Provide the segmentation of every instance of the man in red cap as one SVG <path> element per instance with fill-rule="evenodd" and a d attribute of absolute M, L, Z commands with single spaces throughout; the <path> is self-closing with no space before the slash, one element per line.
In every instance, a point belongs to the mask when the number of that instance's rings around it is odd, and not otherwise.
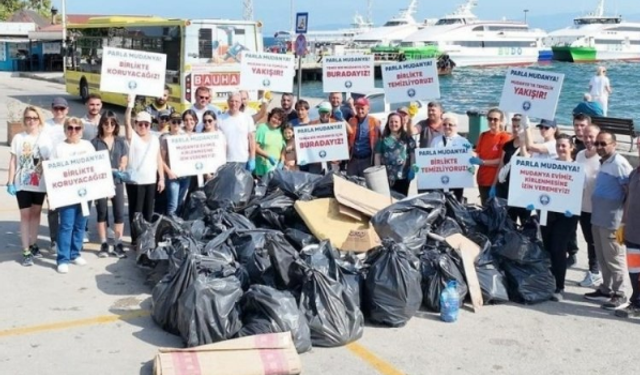
<path fill-rule="evenodd" d="M 347 166 L 347 174 L 364 177 L 364 170 L 373 165 L 373 159 L 375 146 L 380 136 L 380 121 L 369 115 L 369 100 L 363 97 L 358 99 L 355 103 L 356 115 L 348 121 L 347 127 L 350 156 Z"/>

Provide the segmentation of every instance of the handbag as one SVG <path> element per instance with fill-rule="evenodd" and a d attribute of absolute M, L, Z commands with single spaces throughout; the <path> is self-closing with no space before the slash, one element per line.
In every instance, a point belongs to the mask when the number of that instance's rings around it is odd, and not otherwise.
<path fill-rule="evenodd" d="M 507 164 L 503 165 L 498 174 L 498 181 L 501 183 L 505 183 L 509 175 L 511 167 L 511 164 L 512 158 Z M 513 156 L 517 156 L 520 152 L 520 148 L 518 148 L 513 155 Z"/>
<path fill-rule="evenodd" d="M 120 173 L 119 177 L 124 183 L 129 184 L 137 184 L 137 176 L 142 165 L 147 156 L 151 146 L 153 139 L 151 139 L 148 143 L 147 147 L 143 156 L 137 168 L 132 168 L 130 163 L 127 167 L 126 171 Z"/>

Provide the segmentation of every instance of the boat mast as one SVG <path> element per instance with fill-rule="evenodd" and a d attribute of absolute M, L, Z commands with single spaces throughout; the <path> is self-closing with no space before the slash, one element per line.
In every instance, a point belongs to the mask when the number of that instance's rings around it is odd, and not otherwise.
<path fill-rule="evenodd" d="M 373 9 L 373 0 L 368 0 L 367 11 L 367 18 L 368 16 L 367 22 L 369 25 L 373 25 L 372 11 Z"/>
<path fill-rule="evenodd" d="M 599 0 L 598 4 L 594 13 L 594 16 L 598 17 L 602 17 L 604 14 L 604 0 Z"/>

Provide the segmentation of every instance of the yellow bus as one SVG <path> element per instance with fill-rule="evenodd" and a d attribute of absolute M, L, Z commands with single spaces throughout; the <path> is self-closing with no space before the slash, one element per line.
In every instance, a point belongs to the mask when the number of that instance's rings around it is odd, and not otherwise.
<path fill-rule="evenodd" d="M 100 91 L 102 48 L 113 47 L 167 54 L 166 85 L 171 89 L 169 104 L 181 112 L 191 107 L 195 100 L 195 88 L 202 86 L 210 87 L 212 94 L 212 103 L 224 108 L 228 93 L 239 89 L 241 51 L 263 51 L 263 43 L 260 22 L 210 19 L 189 20 L 183 19 L 166 19 L 157 17 L 123 16 L 113 17 L 94 17 L 84 24 L 71 24 L 67 27 L 68 33 L 67 69 L 65 75 L 66 90 L 69 94 L 79 96 L 86 100 L 91 93 L 99 93 L 105 102 L 126 107 L 126 95 Z M 155 98 L 145 98 L 148 104 Z M 257 93 L 252 93 L 253 100 Z"/>

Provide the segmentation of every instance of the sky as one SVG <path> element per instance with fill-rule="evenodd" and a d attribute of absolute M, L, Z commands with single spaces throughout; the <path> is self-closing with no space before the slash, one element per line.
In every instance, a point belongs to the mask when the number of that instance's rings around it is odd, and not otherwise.
<path fill-rule="evenodd" d="M 129 14 L 152 15 L 175 18 L 215 18 L 242 19 L 243 0 L 186 0 L 177 6 L 175 0 L 66 0 L 67 12 L 73 14 Z M 356 11 L 366 17 L 368 0 L 253 0 L 255 19 L 262 21 L 264 34 L 290 29 L 291 11 L 292 2 L 296 12 L 309 12 L 309 29 L 331 29 L 349 26 Z M 599 0 L 479 0 L 474 12 L 480 19 L 497 19 L 524 20 L 524 9 L 528 9 L 527 18 L 532 26 L 545 28 L 549 30 L 570 25 L 573 17 L 594 10 Z M 418 21 L 428 18 L 437 18 L 453 11 L 456 6 L 466 0 L 435 1 L 431 0 L 418 0 L 418 13 L 414 16 Z M 409 4 L 411 0 L 371 0 L 373 4 L 373 22 L 378 26 Z M 637 6 L 638 0 L 605 0 L 605 13 L 615 13 L 629 16 L 631 20 L 640 21 L 640 11 Z M 52 3 L 60 9 L 61 0 L 53 0 Z"/>

